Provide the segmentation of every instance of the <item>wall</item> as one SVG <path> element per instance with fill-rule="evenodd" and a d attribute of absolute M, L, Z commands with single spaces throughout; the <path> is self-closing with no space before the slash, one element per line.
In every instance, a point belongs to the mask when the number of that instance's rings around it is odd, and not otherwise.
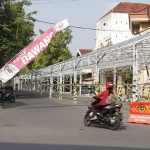
<path fill-rule="evenodd" d="M 141 25 L 142 30 L 147 28 L 150 27 L 150 22 L 142 22 Z"/>
<path fill-rule="evenodd" d="M 147 70 L 142 70 L 140 74 L 140 84 L 143 84 L 150 83 L 150 70 L 148 70 L 149 74 L 149 76 L 148 78 Z M 150 67 L 149 65 L 148 67 Z"/>
<path fill-rule="evenodd" d="M 99 48 L 101 48 L 107 46 L 108 42 L 111 41 L 113 45 L 114 44 L 121 42 L 128 39 L 132 37 L 132 33 L 130 29 L 129 20 L 129 15 L 124 13 L 111 13 L 100 19 L 96 24 L 96 28 L 100 30 L 96 30 L 96 41 L 95 50 Z"/>
<path fill-rule="evenodd" d="M 101 19 L 96 23 L 96 30 L 97 28 L 96 33 L 96 44 L 95 49 L 104 47 L 105 45 L 104 41 L 105 41 L 111 37 L 111 31 L 110 33 L 111 25 L 110 21 L 111 19 L 111 14 L 109 14 L 107 15 Z"/>

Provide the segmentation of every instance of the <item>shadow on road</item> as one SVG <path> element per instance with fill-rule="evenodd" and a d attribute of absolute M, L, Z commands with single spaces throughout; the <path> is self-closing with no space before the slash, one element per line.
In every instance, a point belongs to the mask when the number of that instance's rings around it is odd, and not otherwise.
<path fill-rule="evenodd" d="M 13 103 L 7 102 L 2 102 L 2 107 L 3 105 L 4 109 L 11 108 L 13 108 L 21 106 L 25 106 L 26 104 L 22 102 L 17 102 Z"/>
<path fill-rule="evenodd" d="M 40 95 L 39 93 L 35 93 L 23 91 L 24 92 L 19 91 L 18 93 L 18 91 L 15 93 L 16 99 L 33 99 L 41 97 L 44 98 L 48 98 L 48 95 Z"/>
<path fill-rule="evenodd" d="M 149 148 L 137 148 L 135 147 L 136 148 L 126 147 L 115 147 L 99 146 L 92 146 L 76 145 L 63 145 L 47 144 L 37 144 L 21 143 L 2 143 L 1 141 L 0 145 L 0 149 L 3 150 L 61 150 L 59 149 L 64 150 L 149 150 Z"/>
<path fill-rule="evenodd" d="M 91 126 L 94 127 L 106 129 L 108 130 L 109 129 L 108 126 L 104 125 L 94 124 Z M 121 122 L 120 128 L 118 130 L 114 130 L 115 131 L 117 131 L 126 130 L 128 126 L 125 126 L 123 122 Z M 112 130 L 112 131 L 113 131 L 113 130 Z"/>
<path fill-rule="evenodd" d="M 32 109 L 36 108 L 34 109 L 40 108 L 38 109 L 43 108 L 41 109 L 46 108 L 54 108 L 58 107 L 56 108 L 69 107 L 75 107 L 79 106 L 77 107 L 84 106 L 86 105 L 65 105 L 59 106 L 61 105 L 57 106 L 51 106 L 37 107 L 32 107 L 20 108 L 21 109 Z"/>

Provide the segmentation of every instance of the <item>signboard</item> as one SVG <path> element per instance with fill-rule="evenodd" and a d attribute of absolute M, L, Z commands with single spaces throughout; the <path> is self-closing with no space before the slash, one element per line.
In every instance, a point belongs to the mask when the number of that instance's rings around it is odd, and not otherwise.
<path fill-rule="evenodd" d="M 58 23 L 45 32 L 41 35 L 33 42 L 22 50 L 13 58 L 6 64 L 0 69 L 0 80 L 4 83 L 6 82 L 13 77 L 21 70 L 25 67 L 32 61 L 41 53 L 47 48 L 51 40 L 55 35 L 58 31 L 62 30 L 69 26 L 68 20 L 66 19 Z"/>

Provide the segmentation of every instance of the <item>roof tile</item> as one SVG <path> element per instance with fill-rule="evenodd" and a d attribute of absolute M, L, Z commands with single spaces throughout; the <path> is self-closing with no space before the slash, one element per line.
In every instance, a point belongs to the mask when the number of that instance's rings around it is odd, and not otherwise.
<path fill-rule="evenodd" d="M 136 3 L 122 2 L 121 3 L 117 5 L 114 9 L 111 10 L 111 12 L 122 13 L 133 13 L 138 12 L 138 11 L 147 7 L 148 7 L 148 4 Z"/>
<path fill-rule="evenodd" d="M 148 8 L 148 4 L 138 3 L 123 2 L 120 3 L 112 9 L 106 14 L 102 17 L 102 18 L 112 12 L 115 13 L 129 13 L 127 14 L 131 13 L 135 13 L 140 11 L 146 8 Z"/>
<path fill-rule="evenodd" d="M 93 49 L 79 49 L 79 50 L 82 56 L 83 55 L 89 53 L 93 51 Z"/>

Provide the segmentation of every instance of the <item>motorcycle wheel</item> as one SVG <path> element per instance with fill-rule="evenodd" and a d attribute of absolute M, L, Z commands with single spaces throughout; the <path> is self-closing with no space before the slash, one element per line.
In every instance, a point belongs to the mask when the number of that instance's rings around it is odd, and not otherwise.
<path fill-rule="evenodd" d="M 112 114 L 111 117 L 111 121 L 114 121 L 114 123 L 110 123 L 108 126 L 110 130 L 117 130 L 120 126 L 120 119 L 119 115 L 115 114 Z"/>
<path fill-rule="evenodd" d="M 84 116 L 84 125 L 86 126 L 90 126 L 91 125 L 91 121 L 88 113 Z"/>
<path fill-rule="evenodd" d="M 15 97 L 11 97 L 9 101 L 12 103 L 16 102 L 15 101 Z"/>

